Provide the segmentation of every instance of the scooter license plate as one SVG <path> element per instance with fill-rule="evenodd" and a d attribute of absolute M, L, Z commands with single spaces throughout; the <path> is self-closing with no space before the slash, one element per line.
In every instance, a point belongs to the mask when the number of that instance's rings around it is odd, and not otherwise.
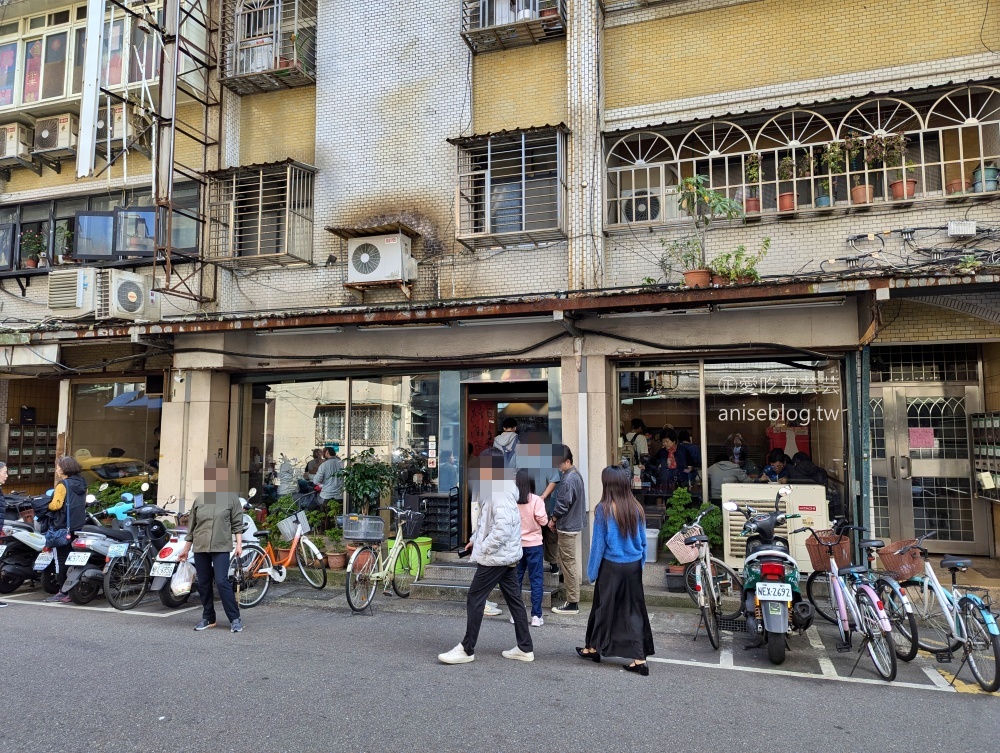
<path fill-rule="evenodd" d="M 109 546 L 108 557 L 113 558 L 125 556 L 127 554 L 129 546 L 127 543 L 120 543 Z"/>
<path fill-rule="evenodd" d="M 175 565 L 174 563 L 155 563 L 151 569 L 151 577 L 171 577 L 173 573 Z"/>
<path fill-rule="evenodd" d="M 44 570 L 53 560 L 53 552 L 41 552 L 36 558 L 34 562 L 33 569 L 37 571 Z"/>
<path fill-rule="evenodd" d="M 758 582 L 756 586 L 756 594 L 759 601 L 792 601 L 792 589 L 790 584 L 784 583 Z"/>
<path fill-rule="evenodd" d="M 82 566 L 88 563 L 90 556 L 90 552 L 72 552 L 67 557 L 65 562 L 66 566 Z"/>

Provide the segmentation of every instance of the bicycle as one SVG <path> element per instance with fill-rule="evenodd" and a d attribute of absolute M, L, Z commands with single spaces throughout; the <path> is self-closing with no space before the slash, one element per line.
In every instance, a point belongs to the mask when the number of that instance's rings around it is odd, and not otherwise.
<path fill-rule="evenodd" d="M 717 609 L 716 615 L 717 619 L 736 620 L 741 614 L 743 581 L 739 574 L 723 561 L 711 555 L 707 538 L 703 541 L 699 541 L 697 554 L 692 553 L 687 539 L 704 533 L 699 525 L 703 516 L 718 507 L 708 505 L 690 525 L 683 526 L 678 533 L 668 541 L 667 545 L 681 564 L 685 564 L 684 577 L 685 589 L 696 606 L 701 607 L 699 585 L 697 581 L 699 568 L 703 574 L 711 573 L 710 577 L 703 575 L 703 583 L 711 580 L 713 592 L 718 598 L 713 604 Z"/>
<path fill-rule="evenodd" d="M 916 637 L 919 647 L 934 654 L 939 663 L 950 663 L 960 645 L 963 649 L 963 660 L 953 680 L 952 685 L 967 662 L 978 683 L 986 692 L 994 692 L 1000 689 L 1000 629 L 991 610 L 992 600 L 988 589 L 957 585 L 957 571 L 966 571 L 971 564 L 971 559 L 950 555 L 943 556 L 940 565 L 951 573 L 951 590 L 943 588 L 930 562 L 929 552 L 922 545 L 923 541 L 936 535 L 937 531 L 929 531 L 915 540 L 896 543 L 893 547 L 906 544 L 886 558 L 893 567 L 908 566 L 907 561 L 892 558 L 902 558 L 911 553 L 918 553 L 923 565 L 923 574 L 908 577 L 900 585 L 909 591 L 919 631 Z"/>
<path fill-rule="evenodd" d="M 396 536 L 387 559 L 383 559 L 381 544 L 384 540 L 384 522 L 380 516 L 346 515 L 344 522 L 344 539 L 365 542 L 352 556 L 347 566 L 346 592 L 348 604 L 353 612 L 362 612 L 370 606 L 378 583 L 384 583 L 383 593 L 387 593 L 390 585 L 398 597 L 409 598 L 411 584 L 419 575 L 421 568 L 421 554 L 416 542 L 404 536 L 404 523 L 415 519 L 419 512 L 391 507 L 386 507 L 397 517 Z"/>
<path fill-rule="evenodd" d="M 324 588 L 327 582 L 327 575 L 322 555 L 319 550 L 305 535 L 310 529 L 303 511 L 279 521 L 279 531 L 290 540 L 288 554 L 281 559 L 277 558 L 269 538 L 262 546 L 258 539 L 269 537 L 271 532 L 261 529 L 252 534 L 259 542 L 243 542 L 243 550 L 239 560 L 242 567 L 242 577 L 236 579 L 235 554 L 231 560 L 230 575 L 235 581 L 238 603 L 243 607 L 253 607 L 263 599 L 272 580 L 279 583 L 284 581 L 289 567 L 296 564 L 308 584 L 318 590 Z"/>
<path fill-rule="evenodd" d="M 718 649 L 720 645 L 720 630 L 718 620 L 723 617 L 722 612 L 724 605 L 731 610 L 726 619 L 734 619 L 739 614 L 742 589 L 742 582 L 738 575 L 722 562 L 711 557 L 708 536 L 704 535 L 699 524 L 704 516 L 715 507 L 705 507 L 692 524 L 681 526 L 680 535 L 691 534 L 683 537 L 683 544 L 687 547 L 697 547 L 697 558 L 685 566 L 685 584 L 688 585 L 689 571 L 694 582 L 690 592 L 701 613 L 700 628 L 703 623 L 713 649 Z M 697 640 L 697 629 L 693 640 Z"/>
<path fill-rule="evenodd" d="M 859 548 L 865 552 L 869 570 L 861 575 L 875 590 L 893 627 L 893 640 L 896 656 L 900 660 L 909 662 L 915 658 L 918 651 L 916 640 L 917 628 L 912 606 L 906 592 L 889 573 L 872 569 L 877 551 L 885 546 L 883 541 L 876 539 L 867 539 L 859 542 Z M 837 624 L 837 618 L 832 605 L 829 574 L 825 562 L 813 562 L 814 569 L 807 580 L 807 597 L 819 616 L 831 624 Z M 863 533 L 868 529 L 849 525 L 845 519 L 835 520 L 832 532 L 840 537 L 838 545 L 845 566 L 850 564 L 850 545 L 845 533 L 853 529 Z"/>
<path fill-rule="evenodd" d="M 793 533 L 809 531 L 818 544 L 827 550 L 830 593 L 829 606 L 833 610 L 841 640 L 836 647 L 838 653 L 852 651 L 852 636 L 855 631 L 864 636 L 852 674 L 866 648 L 879 676 L 888 681 L 895 679 L 897 671 L 897 659 L 891 631 L 892 625 L 875 591 L 867 581 L 868 568 L 864 566 L 839 567 L 835 550 L 844 537 L 839 535 L 834 540 L 824 540 L 809 526 L 796 529 Z M 853 526 L 844 526 L 845 530 L 857 528 Z"/>

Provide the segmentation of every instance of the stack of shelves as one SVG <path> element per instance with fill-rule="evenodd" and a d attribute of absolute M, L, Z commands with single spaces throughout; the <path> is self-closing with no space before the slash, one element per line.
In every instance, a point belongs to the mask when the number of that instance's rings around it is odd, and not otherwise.
<path fill-rule="evenodd" d="M 450 493 L 428 493 L 420 495 L 421 506 L 425 515 L 423 521 L 423 535 L 432 538 L 432 551 L 452 551 L 458 548 L 460 539 L 462 525 L 458 491 L 457 487 L 452 489 Z"/>
<path fill-rule="evenodd" d="M 970 419 L 973 450 L 973 461 L 979 497 L 1000 504 L 1000 411 L 991 412 L 970 414 Z M 992 488 L 987 488 L 989 483 L 984 484 L 984 474 L 989 474 L 992 478 Z"/>
<path fill-rule="evenodd" d="M 57 431 L 55 426 L 11 424 L 3 426 L 3 435 L 0 439 L 6 449 L 6 459 L 9 476 L 8 486 L 43 483 L 51 482 L 55 469 Z"/>

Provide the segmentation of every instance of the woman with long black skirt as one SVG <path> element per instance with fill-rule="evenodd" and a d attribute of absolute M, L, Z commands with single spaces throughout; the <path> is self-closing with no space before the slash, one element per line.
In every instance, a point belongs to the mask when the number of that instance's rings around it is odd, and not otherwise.
<path fill-rule="evenodd" d="M 649 670 L 646 658 L 654 653 L 654 649 L 642 582 L 642 569 L 646 559 L 645 519 L 643 509 L 631 491 L 631 473 L 619 466 L 608 466 L 602 473 L 603 494 L 595 513 L 594 530 L 588 566 L 588 577 L 595 587 L 592 607 L 587 626 L 585 646 L 575 648 L 582 659 L 600 662 L 603 655 L 632 659 L 624 669 L 648 677 Z"/>

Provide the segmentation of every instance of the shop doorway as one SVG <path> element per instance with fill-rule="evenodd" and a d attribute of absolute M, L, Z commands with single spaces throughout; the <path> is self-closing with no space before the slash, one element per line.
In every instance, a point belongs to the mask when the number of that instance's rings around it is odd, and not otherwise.
<path fill-rule="evenodd" d="M 464 406 L 467 448 L 471 458 L 477 456 L 485 449 L 492 446 L 495 437 L 502 432 L 502 424 L 505 419 L 512 418 L 517 421 L 520 437 L 532 430 L 551 435 L 549 423 L 548 382 L 542 381 L 526 381 L 517 383 L 481 384 L 464 385 Z"/>
<path fill-rule="evenodd" d="M 967 415 L 980 409 L 980 389 L 975 385 L 920 384 L 873 386 L 870 391 L 871 413 L 872 520 L 875 535 L 897 540 L 915 538 L 931 530 L 937 531 L 936 537 L 927 541 L 929 551 L 988 556 L 990 547 L 989 511 L 987 503 L 974 499 Z"/>

